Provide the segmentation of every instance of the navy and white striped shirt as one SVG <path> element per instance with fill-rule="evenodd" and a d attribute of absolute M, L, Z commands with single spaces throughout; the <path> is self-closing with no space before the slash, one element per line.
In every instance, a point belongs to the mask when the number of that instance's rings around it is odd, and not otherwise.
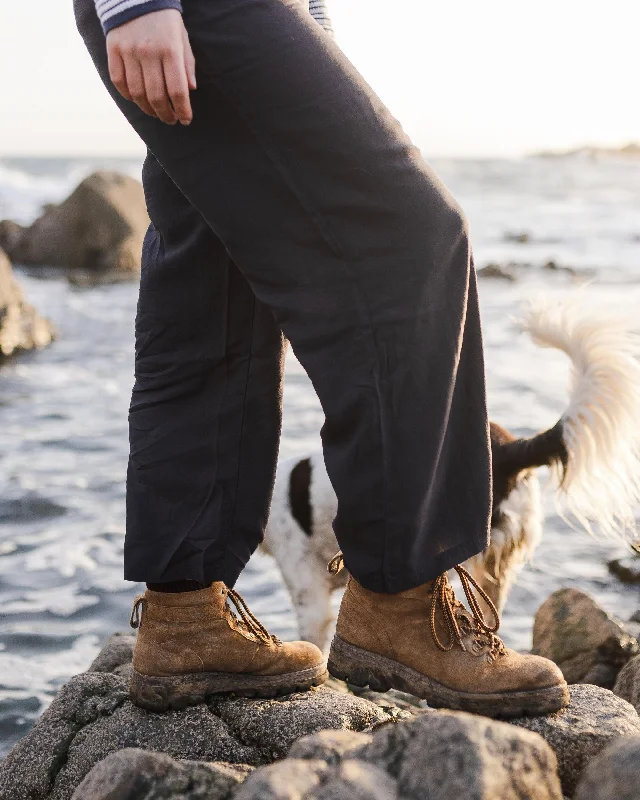
<path fill-rule="evenodd" d="M 105 33 L 114 28 L 144 14 L 166 9 L 174 9 L 182 11 L 182 6 L 180 0 L 95 0 L 96 9 Z M 308 0 L 310 13 L 327 32 L 333 34 L 331 23 L 324 0 Z"/>

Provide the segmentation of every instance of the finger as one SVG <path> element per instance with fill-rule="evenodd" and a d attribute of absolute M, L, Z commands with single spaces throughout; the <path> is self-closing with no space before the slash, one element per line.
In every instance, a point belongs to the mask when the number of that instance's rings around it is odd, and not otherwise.
<path fill-rule="evenodd" d="M 120 94 L 126 99 L 130 101 L 133 100 L 128 89 L 126 78 L 126 74 L 124 62 L 120 54 L 117 50 L 113 49 L 108 51 L 108 62 L 110 79 Z"/>
<path fill-rule="evenodd" d="M 193 90 L 197 89 L 195 67 L 195 60 L 186 29 L 187 28 L 183 28 L 184 60 L 190 89 Z"/>
<path fill-rule="evenodd" d="M 147 99 L 144 79 L 141 64 L 134 56 L 125 60 L 126 79 L 128 88 L 132 101 L 136 103 L 142 111 L 151 116 L 155 117 L 157 116 Z"/>
<path fill-rule="evenodd" d="M 188 125 L 192 119 L 192 114 L 187 73 L 183 58 L 172 53 L 164 58 L 164 77 L 169 96 L 177 118 L 184 125 Z"/>
<path fill-rule="evenodd" d="M 147 99 L 158 118 L 167 124 L 173 125 L 178 120 L 171 106 L 161 60 L 158 56 L 157 58 L 142 59 L 142 67 Z"/>

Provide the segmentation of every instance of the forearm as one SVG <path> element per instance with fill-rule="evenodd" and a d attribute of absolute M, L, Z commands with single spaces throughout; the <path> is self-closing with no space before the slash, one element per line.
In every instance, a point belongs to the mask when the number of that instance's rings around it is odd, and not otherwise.
<path fill-rule="evenodd" d="M 182 5 L 180 0 L 95 0 L 96 9 L 105 34 L 116 27 L 145 14 L 165 9 L 174 9 L 182 11 Z M 310 12 L 316 21 L 329 33 L 333 35 L 333 31 L 325 0 L 309 0 Z"/>

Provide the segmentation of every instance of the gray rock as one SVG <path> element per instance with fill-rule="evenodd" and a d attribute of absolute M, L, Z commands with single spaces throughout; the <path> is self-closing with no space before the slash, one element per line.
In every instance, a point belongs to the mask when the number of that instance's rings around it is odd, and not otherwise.
<path fill-rule="evenodd" d="M 72 795 L 72 800 L 168 800 L 226 800 L 245 779 L 251 768 L 221 763 L 208 763 L 189 761 L 178 762 L 166 755 L 137 749 L 124 749 L 111 754 L 94 766 Z"/>
<path fill-rule="evenodd" d="M 608 567 L 610 572 L 618 577 L 624 583 L 636 584 L 640 583 L 640 556 L 636 555 L 633 555 L 613 560 L 608 563 Z"/>
<path fill-rule="evenodd" d="M 614 694 L 630 703 L 640 715 L 640 655 L 629 661 L 622 669 L 618 675 L 616 683 L 613 689 Z"/>
<path fill-rule="evenodd" d="M 258 701 L 240 698 L 233 700 L 213 698 L 210 703 L 211 708 L 244 743 L 258 748 L 265 753 L 265 760 L 274 760 L 285 756 L 294 742 L 303 736 L 325 729 L 343 729 L 360 731 L 394 719 L 382 709 L 368 701 L 346 693 L 339 693 L 321 686 L 306 692 L 294 694 L 284 698 Z"/>
<path fill-rule="evenodd" d="M 334 774 L 330 777 L 316 789 L 312 790 L 307 796 L 309 800 L 394 800 L 398 797 L 396 782 L 393 778 L 374 765 L 360 760 L 349 759 L 342 762 Z"/>
<path fill-rule="evenodd" d="M 116 672 L 119 668 L 128 664 L 132 661 L 134 647 L 136 639 L 135 635 L 119 632 L 112 635 L 107 641 L 88 669 L 89 672 Z"/>
<path fill-rule="evenodd" d="M 114 172 L 100 171 L 88 176 L 61 205 L 47 207 L 43 214 L 29 227 L 21 231 L 14 227 L 8 228 L 6 222 L 3 227 L 4 237 L 11 245 L 10 255 L 16 263 L 77 269 L 135 273 L 139 271 L 143 239 L 149 223 L 141 183 L 128 176 Z"/>
<path fill-rule="evenodd" d="M 0 765 L 0 800 L 67 800 L 95 765 L 112 753 L 127 748 L 157 751 L 181 760 L 212 761 L 259 765 L 284 756 L 296 738 L 325 729 L 360 730 L 392 718 L 381 709 L 365 700 L 322 688 L 273 700 L 215 698 L 210 703 L 164 714 L 151 713 L 133 706 L 128 698 L 128 682 L 116 673 L 92 671 L 76 676 L 69 681 L 31 732 L 17 744 Z M 122 638 L 111 642 L 97 659 L 99 667 L 114 666 L 128 648 Z M 116 672 L 129 667 L 127 663 L 115 666 Z"/>
<path fill-rule="evenodd" d="M 128 692 L 123 680 L 109 674 L 88 674 L 74 677 L 66 684 L 29 734 L 19 741 L 0 764 L 0 800 L 38 800 L 50 797 L 58 774 L 65 764 L 76 734 L 84 727 L 115 711 L 127 701 Z"/>
<path fill-rule="evenodd" d="M 622 623 L 603 610 L 590 596 L 580 590 L 566 588 L 554 592 L 539 609 L 535 617 L 533 633 L 533 653 L 549 658 L 560 667 L 568 683 L 590 683 L 612 689 L 619 669 L 640 650 L 637 640 L 626 631 Z"/>
<path fill-rule="evenodd" d="M 0 249 L 0 362 L 6 358 L 18 352 L 44 347 L 52 341 L 54 334 L 52 325 L 38 315 L 33 307 L 26 303 L 21 289 L 14 277 L 11 264 L 4 251 Z"/>
<path fill-rule="evenodd" d="M 328 778 L 331 773 L 330 767 L 321 760 L 286 759 L 277 763 L 255 770 L 246 780 L 234 795 L 234 800 L 299 800 L 313 797 L 312 791 L 319 789 L 322 782 Z"/>
<path fill-rule="evenodd" d="M 484 278 L 504 280 L 511 282 L 517 281 L 517 277 L 513 269 L 509 267 L 494 263 L 491 263 L 478 270 L 478 278 Z"/>
<path fill-rule="evenodd" d="M 575 800 L 637 800 L 640 795 L 640 737 L 634 737 L 619 740 L 606 749 L 587 766 L 575 794 Z"/>
<path fill-rule="evenodd" d="M 324 730 L 317 733 L 302 737 L 295 742 L 289 751 L 288 757 L 300 759 L 314 759 L 321 760 L 331 765 L 335 765 L 346 758 L 354 756 L 372 741 L 371 734 L 362 733 L 344 730 Z"/>
<path fill-rule="evenodd" d="M 541 737 L 502 722 L 465 713 L 444 711 L 427 714 L 374 733 L 372 742 L 358 756 L 384 769 L 397 780 L 399 796 L 406 800 L 422 800 L 433 797 L 442 800 L 543 800 L 562 800 L 554 753 Z"/>
<path fill-rule="evenodd" d="M 640 719 L 633 706 L 607 690 L 593 685 L 575 685 L 571 688 L 571 702 L 567 708 L 548 716 L 516 719 L 510 723 L 540 734 L 547 742 L 556 754 L 562 788 L 566 795 L 572 796 L 582 773 L 589 761 L 619 737 L 640 735 Z"/>

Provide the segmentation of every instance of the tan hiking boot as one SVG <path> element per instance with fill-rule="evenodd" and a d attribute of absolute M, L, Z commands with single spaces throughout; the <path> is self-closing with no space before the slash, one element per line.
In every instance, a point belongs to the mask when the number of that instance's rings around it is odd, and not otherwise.
<path fill-rule="evenodd" d="M 130 688 L 132 701 L 137 705 L 156 711 L 181 708 L 203 702 L 209 694 L 232 693 L 243 696 L 269 697 L 308 689 L 325 681 L 328 676 L 322 652 L 314 645 L 307 642 L 283 643 L 269 633 L 249 610 L 241 596 L 219 581 L 205 589 L 181 593 L 163 593 L 147 590 L 134 603 L 130 626 L 140 628 L 133 656 L 133 671 Z M 233 603 L 239 616 L 232 611 L 228 601 Z"/>
<path fill-rule="evenodd" d="M 471 609 L 471 613 L 457 600 L 446 575 L 417 588 L 395 594 L 381 594 L 366 590 L 351 577 L 344 594 L 328 661 L 329 672 L 336 677 L 380 692 L 393 688 L 424 698 L 430 706 L 468 711 L 492 717 L 505 717 L 544 714 L 559 710 L 569 702 L 568 688 L 561 671 L 553 662 L 538 656 L 522 655 L 507 648 L 496 634 L 499 623 L 498 614 L 488 598 L 464 568 L 456 567 Z M 487 624 L 474 593 L 474 587 L 496 615 L 492 626 Z"/>

